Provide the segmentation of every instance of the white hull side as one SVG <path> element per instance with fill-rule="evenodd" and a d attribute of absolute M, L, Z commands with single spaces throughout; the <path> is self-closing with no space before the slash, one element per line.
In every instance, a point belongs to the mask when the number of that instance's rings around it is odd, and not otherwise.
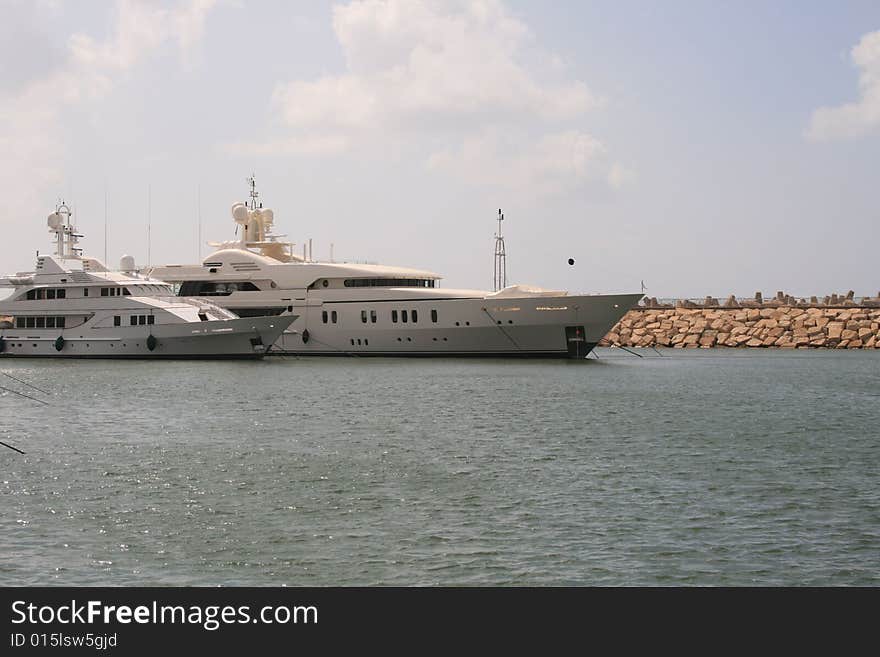
<path fill-rule="evenodd" d="M 272 353 L 303 355 L 389 355 L 405 356 L 483 355 L 567 357 L 571 355 L 566 327 L 583 327 L 584 350 L 578 352 L 578 357 L 583 357 L 643 295 L 621 295 L 507 298 L 501 299 L 424 299 L 385 301 L 324 302 L 317 306 L 312 298 L 309 305 L 294 305 L 293 310 L 301 315 L 273 346 Z M 338 323 L 322 322 L 322 312 L 337 313 Z M 410 319 L 406 324 L 401 321 L 403 309 L 408 311 Z M 398 310 L 398 323 L 391 322 L 391 310 Z M 418 323 L 411 322 L 412 310 L 418 310 Z M 437 310 L 438 322 L 432 322 L 431 310 Z M 362 310 L 367 312 L 367 323 L 362 322 Z M 371 312 L 376 311 L 377 321 L 371 322 Z"/>
<path fill-rule="evenodd" d="M 69 329 L 0 329 L 0 336 L 4 342 L 0 358 L 38 357 L 57 358 L 143 358 L 147 359 L 192 358 L 262 358 L 273 341 L 277 340 L 290 318 L 272 317 L 268 318 L 249 318 L 214 322 L 84 329 L 80 327 Z M 156 340 L 154 348 L 149 350 L 148 338 L 152 334 Z M 56 346 L 57 337 L 62 337 L 64 342 L 60 350 Z"/>

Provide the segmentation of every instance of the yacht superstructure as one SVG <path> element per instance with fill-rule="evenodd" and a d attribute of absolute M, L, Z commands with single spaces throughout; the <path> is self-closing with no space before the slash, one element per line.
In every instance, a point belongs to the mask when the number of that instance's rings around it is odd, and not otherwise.
<path fill-rule="evenodd" d="M 176 297 L 169 284 L 136 274 L 133 257 L 123 256 L 121 271 L 112 273 L 100 260 L 83 255 L 77 243 L 81 236 L 71 224 L 69 209 L 63 203 L 49 216 L 48 225 L 56 241 L 55 255 L 37 255 L 35 271 L 0 278 L 0 287 L 12 288 L 12 294 L 0 302 L 0 357 L 80 357 L 145 358 L 261 358 L 297 315 L 240 318 L 228 310 L 206 300 Z"/>
<path fill-rule="evenodd" d="M 601 295 L 570 295 L 566 292 L 511 285 L 497 291 L 439 288 L 440 275 L 429 271 L 381 265 L 311 261 L 305 251 L 302 257 L 294 252 L 294 245 L 273 234 L 274 211 L 261 207 L 252 177 L 250 202 L 233 204 L 232 214 L 239 237 L 234 241 L 211 244 L 218 248 L 199 265 L 168 265 L 151 268 L 149 276 L 175 285 L 179 296 L 208 299 L 242 316 L 295 314 L 299 316 L 276 342 L 274 352 L 303 355 L 526 356 L 583 358 L 623 315 L 642 298 L 641 294 Z"/>

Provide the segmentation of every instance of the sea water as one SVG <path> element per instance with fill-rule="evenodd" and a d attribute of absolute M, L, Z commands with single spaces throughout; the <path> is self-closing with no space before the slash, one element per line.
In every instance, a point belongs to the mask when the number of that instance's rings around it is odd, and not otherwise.
<path fill-rule="evenodd" d="M 614 348 L 584 362 L 554 361 L 270 357 L 260 362 L 1 360 L 0 369 L 40 391 L 0 375 L 0 384 L 46 401 L 44 405 L 7 392 L 0 393 L 0 440 L 26 452 L 22 455 L 0 446 L 0 585 L 880 585 L 880 351 L 689 350 L 641 351 L 642 359 Z"/>

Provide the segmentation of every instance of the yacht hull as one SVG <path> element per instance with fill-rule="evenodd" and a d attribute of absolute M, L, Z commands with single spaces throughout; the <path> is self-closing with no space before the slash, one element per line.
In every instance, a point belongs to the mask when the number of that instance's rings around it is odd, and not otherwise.
<path fill-rule="evenodd" d="M 43 329 L 0 329 L 1 344 L 0 358 L 116 358 L 161 359 L 261 359 L 291 320 L 292 316 L 252 318 L 197 323 L 103 328 Z"/>
<path fill-rule="evenodd" d="M 301 315 L 273 346 L 271 353 L 304 356 L 439 356 L 584 358 L 630 308 L 637 304 L 642 294 L 618 295 L 558 296 L 551 297 L 422 299 L 383 301 L 366 300 L 337 302 L 324 301 L 319 305 L 293 306 L 293 311 Z M 335 311 L 337 322 L 324 322 L 325 313 L 331 317 Z M 408 322 L 402 322 L 403 310 L 408 310 Z M 391 310 L 396 311 L 397 323 L 391 320 Z M 417 312 L 418 322 L 412 322 L 413 309 Z"/>

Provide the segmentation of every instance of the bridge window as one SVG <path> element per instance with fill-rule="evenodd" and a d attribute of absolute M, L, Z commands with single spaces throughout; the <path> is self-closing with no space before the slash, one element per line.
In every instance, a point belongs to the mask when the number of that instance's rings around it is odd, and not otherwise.
<path fill-rule="evenodd" d="M 120 326 L 121 324 L 121 316 L 114 316 L 114 326 Z"/>
<path fill-rule="evenodd" d="M 417 311 L 418 310 L 414 309 L 411 312 L 412 320 L 413 324 L 418 322 L 418 316 Z"/>
<path fill-rule="evenodd" d="M 431 319 L 433 323 L 437 323 L 438 321 L 438 314 L 436 309 L 432 309 L 431 312 Z"/>
<path fill-rule="evenodd" d="M 370 310 L 370 315 L 371 323 L 376 323 L 377 321 L 377 312 L 374 310 Z"/>
<path fill-rule="evenodd" d="M 331 318 L 333 324 L 337 323 L 338 316 L 336 311 L 335 310 L 331 312 Z"/>
<path fill-rule="evenodd" d="M 396 310 L 392 310 L 391 313 L 391 318 L 393 323 L 397 323 L 398 319 L 398 311 Z"/>
<path fill-rule="evenodd" d="M 328 312 L 326 311 L 322 311 L 322 321 L 324 324 L 328 323 Z"/>
<path fill-rule="evenodd" d="M 367 323 L 367 312 L 366 310 L 362 310 L 361 313 L 361 319 L 362 323 Z"/>
<path fill-rule="evenodd" d="M 408 320 L 408 314 L 407 310 L 402 310 L 401 313 L 402 322 L 407 324 Z"/>

